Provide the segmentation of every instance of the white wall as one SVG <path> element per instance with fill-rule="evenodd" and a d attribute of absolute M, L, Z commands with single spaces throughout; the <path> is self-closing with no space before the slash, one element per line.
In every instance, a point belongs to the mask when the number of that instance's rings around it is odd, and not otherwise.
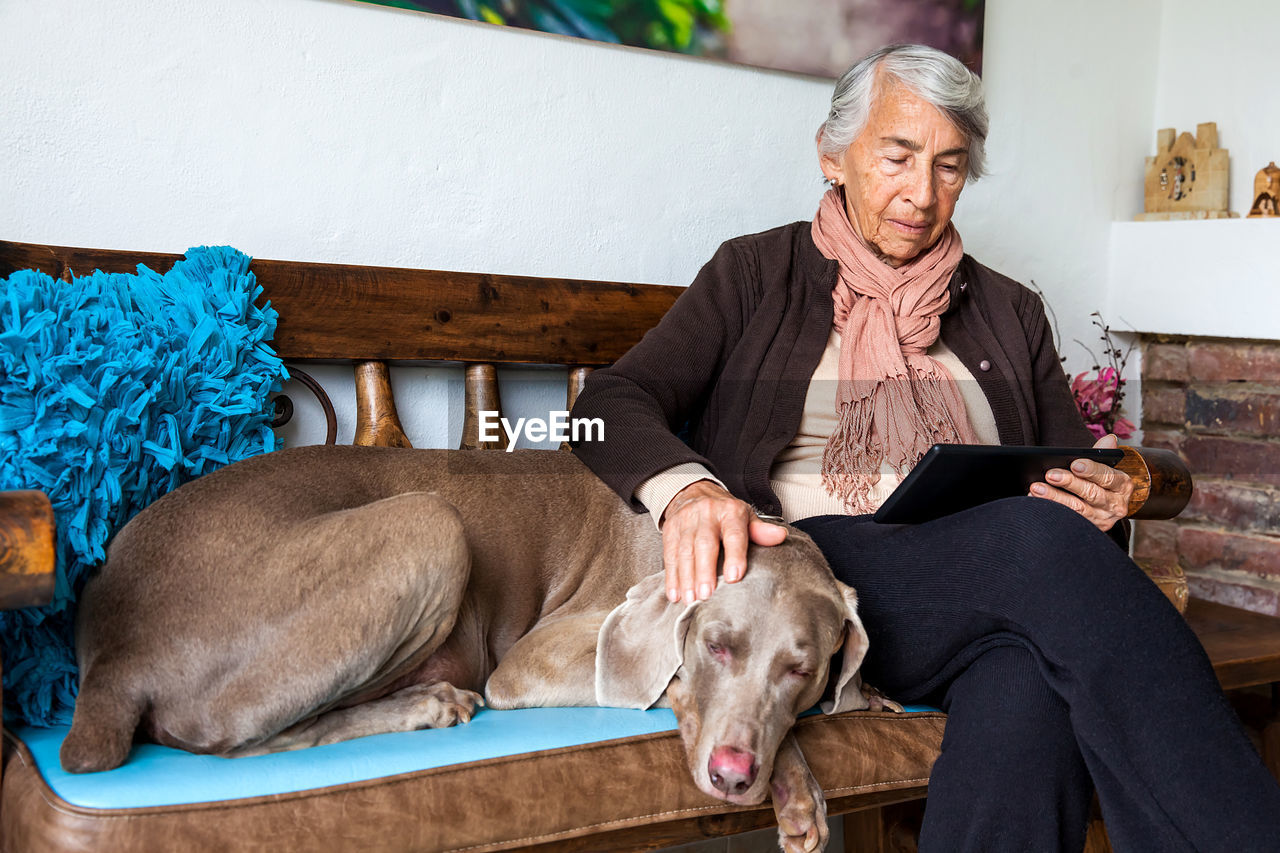
<path fill-rule="evenodd" d="M 1197 123 L 1216 121 L 1220 145 L 1230 151 L 1231 169 L 1230 208 L 1245 215 L 1253 202 L 1252 187 L 1255 174 L 1270 161 L 1280 162 L 1280 59 L 1277 55 L 1277 30 L 1280 25 L 1280 5 L 1273 0 L 1231 0 L 1207 4 L 1199 0 L 1165 0 L 1160 32 L 1161 51 L 1155 100 L 1155 127 L 1195 133 Z M 1154 150 L 1154 131 L 1148 145 Z"/>
<path fill-rule="evenodd" d="M 0 76 L 5 107 L 0 142 L 6 152 L 0 178 L 9 193 L 0 224 L 9 237 L 100 246 L 179 250 L 196 240 L 224 240 L 260 256 L 680 283 L 725 235 L 809 215 L 821 183 L 810 139 L 827 96 L 825 83 L 340 0 L 121 0 L 107 4 L 50 0 L 0 6 L 0 32 L 6 33 Z"/>
<path fill-rule="evenodd" d="M 722 239 L 812 215 L 823 186 L 811 140 L 829 99 L 829 84 L 811 79 L 513 30 L 341 0 L 120 0 L 110 3 L 0 3 L 0 151 L 0 233 L 10 240 L 178 252 L 197 243 L 229 243 L 255 256 L 679 284 L 686 284 Z M 401 416 L 416 444 L 444 445 L 447 388 L 438 385 L 401 404 Z M 350 408 L 343 408 L 343 435 L 352 431 Z"/>
<path fill-rule="evenodd" d="M 1143 208 L 1144 158 L 1155 153 L 1156 131 L 1167 126 L 1194 133 L 1197 123 L 1215 121 L 1231 162 L 1231 208 L 1245 214 L 1251 204 L 1253 175 L 1270 160 L 1280 159 L 1280 112 L 1275 109 L 1280 72 L 1274 58 L 1275 0 L 1220 0 L 1208 6 L 1198 0 L 1089 0 L 1069 4 L 1048 0 L 988 0 L 986 18 L 985 73 L 992 119 L 990 147 L 996 174 L 970 189 L 957 218 L 974 254 L 1021 281 L 1035 280 L 1047 294 L 1061 326 L 1061 347 L 1071 371 L 1086 369 L 1092 361 L 1075 339 L 1100 352 L 1088 314 L 1098 309 L 1116 330 L 1249 338 L 1280 339 L 1280 267 L 1274 260 L 1280 241 L 1280 220 L 1155 223 L 1131 222 Z M 1127 374 L 1136 381 L 1139 366 L 1135 357 Z M 1139 393 L 1129 396 L 1133 418 Z"/>
<path fill-rule="evenodd" d="M 1120 222 L 1113 226 L 1110 249 L 1109 312 L 1133 328 L 1143 332 L 1280 340 L 1280 219 L 1153 223 Z M 1230 208 L 1244 216 L 1252 205 L 1254 176 L 1270 161 L 1280 161 L 1280 69 L 1275 56 L 1276 4 L 1273 0 L 1232 0 L 1207 5 L 1191 0 L 1164 0 L 1159 32 L 1160 51 L 1152 128 L 1145 153 L 1154 154 L 1155 129 L 1169 127 L 1194 134 L 1198 123 L 1216 121 L 1220 145 L 1230 152 Z"/>
<path fill-rule="evenodd" d="M 988 0 L 984 38 L 984 73 L 991 123 L 988 145 L 993 175 L 968 189 L 956 219 L 970 250 L 979 260 L 1025 283 L 1033 281 L 1045 294 L 1060 328 L 1060 348 L 1072 370 L 1088 369 L 1092 361 L 1076 339 L 1098 352 L 1096 333 L 1089 314 L 1106 309 L 1108 278 L 1107 253 L 1112 219 L 1132 216 L 1142 205 L 1142 165 L 1150 137 L 1157 64 L 1157 39 L 1147 36 L 1159 22 L 1161 0 L 1076 0 Z"/>
<path fill-rule="evenodd" d="M 0 188 L 0 232 L 6 239 L 178 252 L 195 243 L 230 243 L 255 256 L 684 284 L 723 238 L 810 216 L 822 191 L 811 140 L 830 93 L 827 81 L 513 30 L 340 0 L 117 0 L 111 4 L 47 0 L 39 3 L 0 3 Z M 1142 158 L 1152 152 L 1156 127 L 1216 119 L 1233 157 L 1234 200 L 1264 160 L 1280 155 L 1276 113 L 1261 109 L 1276 80 L 1264 41 L 1267 0 L 1218 0 L 1210 16 L 1189 0 L 988 0 L 985 69 L 992 120 L 989 178 L 967 189 L 956 218 L 968 248 L 979 260 L 1044 289 L 1061 325 L 1063 350 L 1077 370 L 1089 359 L 1071 340 L 1095 341 L 1088 314 L 1111 305 L 1110 224 L 1141 209 Z M 415 443 L 440 446 L 455 440 L 444 414 L 460 392 L 455 370 L 423 389 L 420 369 L 396 376 L 402 416 Z M 559 406 L 559 390 L 548 383 L 507 382 L 506 402 L 529 413 Z M 352 431 L 350 407 L 343 406 L 343 436 Z M 316 440 L 316 426 L 290 440 Z"/>
<path fill-rule="evenodd" d="M 1159 222 L 1115 222 L 1111 231 L 1109 314 L 1124 320 L 1127 327 L 1143 332 L 1194 336 L 1273 340 L 1280 339 L 1280 265 L 1276 259 L 1280 244 L 1280 218 Z"/>

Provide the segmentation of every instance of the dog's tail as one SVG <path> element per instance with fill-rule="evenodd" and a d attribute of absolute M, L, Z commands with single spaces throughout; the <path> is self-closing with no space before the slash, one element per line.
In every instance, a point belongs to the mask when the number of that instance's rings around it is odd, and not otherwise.
<path fill-rule="evenodd" d="M 123 764 L 128 757 L 136 729 L 143 711 L 143 702 L 132 696 L 112 690 L 99 670 L 90 669 L 82 680 L 70 730 L 63 742 L 60 752 L 61 764 L 66 771 L 73 773 L 97 772 L 111 769 Z"/>

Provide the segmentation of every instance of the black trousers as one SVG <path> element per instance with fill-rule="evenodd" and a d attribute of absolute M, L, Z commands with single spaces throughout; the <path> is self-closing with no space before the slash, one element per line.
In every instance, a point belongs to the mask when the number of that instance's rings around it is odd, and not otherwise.
<path fill-rule="evenodd" d="M 931 851 L 1081 851 L 1094 787 L 1116 851 L 1280 851 L 1280 787 L 1268 772 L 1219 687 L 1203 647 L 1167 599 L 1114 542 L 1077 514 L 1048 500 L 1013 497 L 920 525 L 877 525 L 868 517 L 822 516 L 797 522 L 822 548 L 838 578 L 856 588 L 870 643 L 863 678 L 899 701 L 925 701 L 949 712 L 942 751 L 931 778 L 920 849 Z"/>

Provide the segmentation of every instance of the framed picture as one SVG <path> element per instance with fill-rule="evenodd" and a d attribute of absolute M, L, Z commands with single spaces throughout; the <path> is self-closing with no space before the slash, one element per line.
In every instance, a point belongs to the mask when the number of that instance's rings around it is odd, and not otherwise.
<path fill-rule="evenodd" d="M 773 0 L 358 0 L 365 2 L 638 47 L 670 51 L 813 76 L 836 77 L 862 56 L 883 45 L 899 42 L 923 43 L 949 52 L 980 73 L 983 26 L 984 0 L 793 0 L 784 4 Z"/>

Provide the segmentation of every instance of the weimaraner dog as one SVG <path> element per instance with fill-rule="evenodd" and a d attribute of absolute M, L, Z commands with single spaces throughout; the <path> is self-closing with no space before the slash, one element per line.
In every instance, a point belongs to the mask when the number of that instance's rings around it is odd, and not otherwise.
<path fill-rule="evenodd" d="M 153 741 L 198 753 L 238 756 L 305 747 L 385 732 L 449 726 L 467 721 L 482 701 L 494 708 L 599 705 L 645 708 L 668 701 L 676 713 L 694 782 L 708 795 L 737 804 L 757 804 L 772 792 L 784 850 L 813 850 L 826 844 L 825 802 L 790 731 L 797 715 L 822 698 L 832 654 L 843 648 L 842 665 L 823 709 L 832 712 L 882 705 L 856 674 L 867 645 L 853 590 L 835 580 L 816 546 L 795 528 L 781 547 L 752 548 L 744 580 L 722 585 L 701 605 L 670 604 L 664 595 L 660 535 L 648 517 L 636 514 L 570 454 L 548 451 L 497 453 L 356 447 L 304 447 L 244 460 L 183 486 L 143 511 L 115 536 L 106 562 L 84 590 L 77 625 L 77 652 L 82 678 L 73 724 L 61 750 L 62 765 L 71 772 L 99 771 L 125 762 L 137 729 Z"/>

